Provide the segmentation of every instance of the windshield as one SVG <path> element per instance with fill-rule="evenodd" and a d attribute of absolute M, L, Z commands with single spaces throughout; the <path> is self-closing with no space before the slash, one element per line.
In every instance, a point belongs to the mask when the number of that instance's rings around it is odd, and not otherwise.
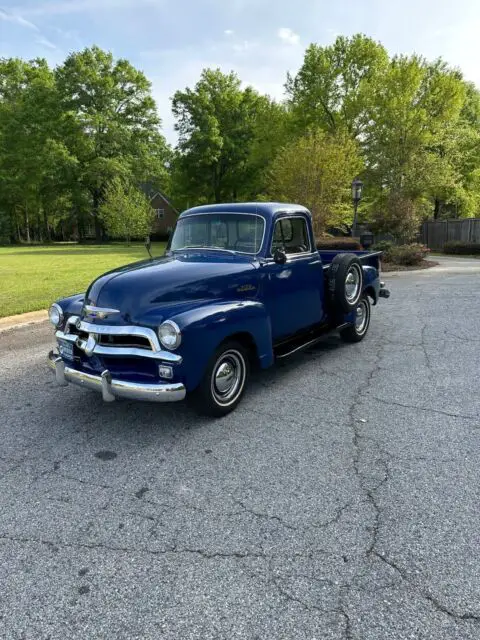
<path fill-rule="evenodd" d="M 218 213 L 220 214 L 201 214 L 180 218 L 175 229 L 169 249 L 173 251 L 189 248 L 198 248 L 217 249 L 251 254 L 255 254 L 260 251 L 263 239 L 265 222 L 262 217 L 252 214 Z"/>

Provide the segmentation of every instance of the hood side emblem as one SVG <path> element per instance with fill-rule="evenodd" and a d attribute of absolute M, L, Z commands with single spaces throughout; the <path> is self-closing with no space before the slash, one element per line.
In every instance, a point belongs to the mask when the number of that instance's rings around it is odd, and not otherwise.
<path fill-rule="evenodd" d="M 104 308 L 98 307 L 91 305 L 85 305 L 82 310 L 85 317 L 92 318 L 104 319 L 111 315 L 120 313 L 120 311 L 116 309 L 108 308 Z"/>

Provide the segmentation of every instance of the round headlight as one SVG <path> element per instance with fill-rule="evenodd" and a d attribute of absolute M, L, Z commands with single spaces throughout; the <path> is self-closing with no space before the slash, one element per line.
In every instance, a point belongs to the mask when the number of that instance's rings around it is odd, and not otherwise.
<path fill-rule="evenodd" d="M 63 312 L 61 308 L 58 304 L 55 303 L 50 306 L 49 312 L 49 318 L 51 323 L 56 327 L 60 326 L 62 324 L 64 316 L 63 317 Z"/>
<path fill-rule="evenodd" d="M 167 320 L 159 326 L 158 332 L 159 338 L 162 345 L 166 348 L 171 350 L 175 349 L 180 345 L 181 341 L 181 332 L 177 324 L 173 321 Z"/>

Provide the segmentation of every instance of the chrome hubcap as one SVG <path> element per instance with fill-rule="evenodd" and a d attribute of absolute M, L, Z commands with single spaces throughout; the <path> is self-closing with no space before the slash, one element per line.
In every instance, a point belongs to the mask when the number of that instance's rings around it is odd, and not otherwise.
<path fill-rule="evenodd" d="M 347 299 L 349 303 L 355 302 L 359 294 L 360 288 L 360 281 L 361 279 L 359 270 L 358 265 L 354 264 L 350 268 L 347 273 L 345 284 L 345 294 Z"/>
<path fill-rule="evenodd" d="M 355 322 L 355 327 L 358 334 L 362 334 L 365 330 L 367 325 L 368 319 L 368 314 L 369 312 L 366 301 L 362 301 L 356 309 Z"/>
<path fill-rule="evenodd" d="M 225 406 L 233 403 L 241 392 L 244 386 L 246 369 L 245 362 L 242 354 L 235 350 L 230 350 L 221 355 L 217 362 L 212 377 L 212 393 L 217 403 Z"/>
<path fill-rule="evenodd" d="M 217 390 L 221 393 L 227 393 L 231 388 L 235 381 L 235 371 L 230 362 L 223 362 L 217 370 L 215 377 L 215 383 Z"/>

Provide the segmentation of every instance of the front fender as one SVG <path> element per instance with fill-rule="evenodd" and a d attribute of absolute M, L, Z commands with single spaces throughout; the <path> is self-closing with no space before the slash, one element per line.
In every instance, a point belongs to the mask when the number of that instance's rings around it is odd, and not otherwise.
<path fill-rule="evenodd" d="M 240 300 L 229 301 L 215 302 L 191 309 L 170 317 L 178 325 L 182 332 L 182 343 L 178 351 L 183 358 L 182 367 L 183 378 L 188 391 L 195 389 L 202 379 L 212 355 L 222 341 L 239 333 L 248 333 L 255 345 L 260 366 L 266 368 L 272 365 L 274 360 L 272 345 L 271 326 L 268 314 L 263 304 L 255 300 Z"/>
<path fill-rule="evenodd" d="M 72 315 L 80 315 L 83 305 L 85 296 L 84 292 L 80 294 L 76 294 L 69 297 L 57 300 L 57 304 L 59 304 L 65 314 L 69 316 Z"/>

